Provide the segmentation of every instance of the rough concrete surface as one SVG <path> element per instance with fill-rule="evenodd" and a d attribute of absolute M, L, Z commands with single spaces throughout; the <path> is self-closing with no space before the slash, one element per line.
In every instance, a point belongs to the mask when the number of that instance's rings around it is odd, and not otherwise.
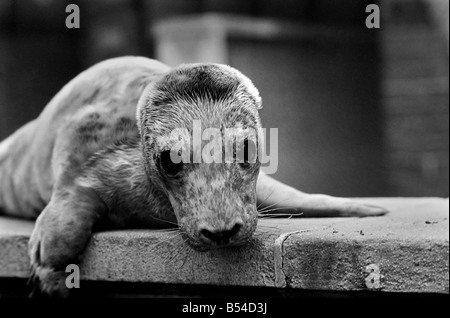
<path fill-rule="evenodd" d="M 152 230 L 109 231 L 95 234 L 91 240 L 81 263 L 82 279 L 89 280 L 228 285 L 285 287 L 304 289 L 343 291 L 356 290 L 375 290 L 384 291 L 449 293 L 449 199 L 431 198 L 372 198 L 359 200 L 385 207 L 391 211 L 387 216 L 368 218 L 323 218 L 319 219 L 293 218 L 261 219 L 255 237 L 247 246 L 204 252 L 197 252 L 188 247 L 177 232 Z M 2 217 L 0 221 L 0 277 L 28 277 L 27 241 L 33 227 L 32 222 Z"/>

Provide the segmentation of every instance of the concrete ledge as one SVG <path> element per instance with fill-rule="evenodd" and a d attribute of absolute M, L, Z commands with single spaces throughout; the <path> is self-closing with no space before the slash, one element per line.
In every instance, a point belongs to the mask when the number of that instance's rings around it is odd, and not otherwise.
<path fill-rule="evenodd" d="M 352 291 L 373 290 L 392 292 L 416 292 L 449 293 L 449 199 L 431 198 L 375 198 L 358 200 L 387 207 L 391 212 L 388 216 L 375 218 L 271 219 L 260 220 L 259 228 L 254 238 L 248 246 L 200 253 L 192 250 L 183 243 L 179 235 L 173 232 L 145 230 L 115 231 L 96 233 L 91 240 L 82 261 L 82 279 L 96 281 L 151 282 L 181 284 L 207 284 L 233 286 L 266 286 L 314 290 Z M 28 277 L 27 242 L 34 223 L 2 217 L 0 221 L 0 277 Z"/>

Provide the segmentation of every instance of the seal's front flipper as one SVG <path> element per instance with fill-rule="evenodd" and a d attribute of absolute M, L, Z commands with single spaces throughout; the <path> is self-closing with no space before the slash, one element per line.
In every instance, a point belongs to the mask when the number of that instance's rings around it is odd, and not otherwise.
<path fill-rule="evenodd" d="M 357 217 L 380 216 L 389 212 L 381 207 L 363 204 L 349 199 L 335 197 L 319 194 L 307 194 L 282 183 L 260 172 L 257 184 L 257 189 L 258 209 L 261 215 L 267 214 L 298 215 L 305 217 Z"/>
<path fill-rule="evenodd" d="M 65 282 L 67 274 L 65 270 L 68 264 L 78 264 L 78 258 L 82 253 L 91 236 L 93 227 L 103 216 L 107 210 L 104 204 L 92 189 L 76 186 L 55 192 L 50 202 L 37 219 L 36 224 L 29 242 L 29 251 L 32 273 L 30 279 L 41 294 L 50 296 L 63 297 L 67 296 L 70 290 L 66 287 Z"/>

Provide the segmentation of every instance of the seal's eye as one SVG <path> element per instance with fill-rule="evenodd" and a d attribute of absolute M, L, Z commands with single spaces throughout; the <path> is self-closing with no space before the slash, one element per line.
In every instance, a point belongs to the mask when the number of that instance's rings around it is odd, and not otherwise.
<path fill-rule="evenodd" d="M 176 176 L 183 168 L 183 163 L 184 162 L 180 161 L 177 163 L 174 162 L 171 157 L 171 150 L 167 150 L 160 153 L 160 162 L 161 166 L 165 173 L 169 176 Z"/>
<path fill-rule="evenodd" d="M 243 145 L 243 160 L 239 160 L 239 165 L 243 168 L 248 168 L 252 165 L 251 164 L 256 162 L 257 153 L 256 152 L 256 146 L 254 142 L 247 139 L 245 139 Z"/>

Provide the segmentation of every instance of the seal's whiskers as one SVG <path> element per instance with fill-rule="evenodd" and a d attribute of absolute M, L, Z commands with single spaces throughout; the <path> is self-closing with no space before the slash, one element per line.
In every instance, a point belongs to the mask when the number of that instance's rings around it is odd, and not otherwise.
<path fill-rule="evenodd" d="M 165 229 L 156 229 L 151 231 L 156 232 L 163 232 L 167 233 L 180 231 L 179 230 L 179 228 L 167 228 Z"/>
<path fill-rule="evenodd" d="M 277 211 L 282 210 L 280 211 L 286 210 L 288 211 L 291 210 L 294 212 L 291 214 L 300 215 L 304 213 L 299 213 L 297 208 L 293 207 L 279 207 L 281 208 L 266 209 L 268 210 L 258 211 L 258 212 L 260 216 L 268 215 L 271 212 Z M 278 213 L 280 215 L 284 213 Z"/>
<path fill-rule="evenodd" d="M 152 215 L 151 217 L 156 220 L 159 221 L 169 224 L 174 225 L 178 228 L 179 228 L 179 225 L 177 223 L 169 221 L 159 218 L 156 217 Z"/>
<path fill-rule="evenodd" d="M 262 212 L 266 211 L 271 208 L 280 204 L 281 203 L 285 202 L 291 199 L 292 198 L 286 198 L 282 200 L 281 200 L 269 205 L 262 208 L 258 210 L 258 212 Z M 259 207 L 261 205 L 260 203 Z"/>
<path fill-rule="evenodd" d="M 278 218 L 281 217 L 285 218 L 287 217 L 288 219 L 292 218 L 294 214 L 285 213 L 281 213 L 279 214 L 268 214 L 263 216 L 259 216 L 260 220 L 261 219 Z"/>
<path fill-rule="evenodd" d="M 177 233 L 173 235 L 172 235 L 166 239 L 158 242 L 158 243 L 152 246 L 153 250 L 154 249 L 158 247 L 162 244 L 169 242 L 180 236 L 181 236 L 182 233 L 178 231 L 178 233 Z"/>
<path fill-rule="evenodd" d="M 258 210 L 261 206 L 262 205 L 267 201 L 274 192 L 274 190 L 272 190 L 266 198 L 258 204 L 257 208 Z"/>

